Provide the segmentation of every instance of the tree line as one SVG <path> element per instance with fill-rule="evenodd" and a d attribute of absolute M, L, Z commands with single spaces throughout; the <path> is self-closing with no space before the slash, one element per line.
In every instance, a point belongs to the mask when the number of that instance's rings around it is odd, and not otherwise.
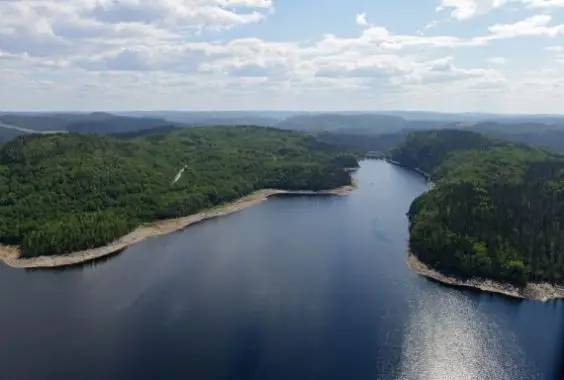
<path fill-rule="evenodd" d="M 410 249 L 419 259 L 444 273 L 466 278 L 471 277 L 489 278 L 521 285 L 533 281 L 546 281 L 564 285 L 564 238 L 562 222 L 564 218 L 564 154 L 516 143 L 504 142 L 466 131 L 442 130 L 441 131 L 413 133 L 401 144 L 392 151 L 392 158 L 412 168 L 418 168 L 428 172 L 436 186 L 413 202 L 408 213 L 410 224 Z"/>
<path fill-rule="evenodd" d="M 33 135 L 22 136 L 0 146 L 0 243 L 20 246 L 23 257 L 64 253 L 97 247 L 117 239 L 132 230 L 141 223 L 188 215 L 235 199 L 260 189 L 269 187 L 287 189 L 322 190 L 350 184 L 351 178 L 342 168 L 356 163 L 355 157 L 342 150 L 321 142 L 306 134 L 261 127 L 242 126 L 152 130 L 136 135 L 115 137 L 89 134 Z M 186 168 L 177 182 L 172 181 L 182 167 Z"/>

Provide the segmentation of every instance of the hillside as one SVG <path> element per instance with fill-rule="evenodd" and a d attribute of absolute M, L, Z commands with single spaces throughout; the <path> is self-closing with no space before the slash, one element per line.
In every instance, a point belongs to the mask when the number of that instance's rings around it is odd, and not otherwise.
<path fill-rule="evenodd" d="M 361 152 L 371 150 L 387 151 L 395 146 L 411 132 L 427 130 L 455 129 L 465 132 L 474 132 L 481 133 L 492 138 L 559 150 L 564 150 L 564 123 L 545 124 L 533 122 L 527 123 L 517 123 L 487 122 L 472 124 L 450 123 L 445 125 L 438 122 L 433 124 L 434 128 L 428 128 L 429 122 L 413 121 L 408 121 L 404 129 L 392 132 L 383 132 L 377 128 L 369 129 L 341 129 L 318 132 L 316 135 L 318 139 L 335 145 L 357 150 Z"/>
<path fill-rule="evenodd" d="M 8 114 L 0 115 L 0 125 L 3 124 L 27 133 L 67 132 L 110 134 L 128 133 L 141 130 L 167 126 L 175 123 L 157 118 L 142 118 L 121 116 L 100 112 L 86 114 L 82 113 L 70 113 L 26 114 Z"/>
<path fill-rule="evenodd" d="M 525 145 L 495 140 L 467 131 L 443 130 L 412 134 L 391 153 L 393 159 L 411 168 L 418 168 L 429 173 L 436 186 L 415 200 L 409 209 L 411 251 L 424 263 L 443 273 L 463 278 L 478 277 L 523 285 L 529 282 L 548 282 L 564 284 L 564 236 L 562 232 L 564 213 L 564 155 Z"/>
<path fill-rule="evenodd" d="M 63 134 L 22 136 L 0 147 L 0 244 L 21 245 L 22 255 L 26 257 L 50 254 L 60 254 L 100 246 L 125 234 L 141 223 L 191 214 L 205 208 L 231 201 L 258 189 L 269 188 L 319 190 L 350 184 L 350 176 L 343 171 L 343 163 L 349 163 L 351 158 L 307 135 L 261 127 L 215 127 L 209 128 L 155 130 L 140 137 L 120 138 L 99 135 Z M 185 169 L 175 182 L 181 168 Z"/>
<path fill-rule="evenodd" d="M 11 140 L 19 136 L 24 135 L 30 133 L 24 130 L 20 130 L 19 128 L 9 125 L 0 122 L 0 143 L 3 142 Z"/>
<path fill-rule="evenodd" d="M 362 154 L 371 151 L 379 151 L 386 152 L 399 144 L 408 134 L 408 132 L 384 133 L 375 135 L 371 134 L 339 133 L 330 132 L 323 132 L 316 134 L 316 138 L 320 141 L 344 148 L 355 150 Z"/>
<path fill-rule="evenodd" d="M 409 121 L 397 116 L 393 116 L 377 114 L 334 114 L 326 113 L 324 114 L 301 115 L 290 117 L 276 124 L 276 128 L 314 132 L 324 132 L 371 135 L 384 134 L 399 132 L 405 130 L 417 130 L 437 129 L 447 124 L 442 121 Z"/>
<path fill-rule="evenodd" d="M 456 129 L 477 132 L 508 140 L 564 150 L 564 119 L 547 115 L 513 116 L 478 114 L 446 114 L 422 112 L 336 113 L 319 113 L 256 111 L 191 112 L 187 111 L 138 111 L 134 112 L 107 113 L 103 112 L 83 113 L 10 113 L 0 114 L 0 141 L 8 141 L 20 135 L 38 133 L 69 132 L 107 134 L 131 133 L 158 128 L 179 127 L 254 125 L 319 134 L 321 140 L 360 150 L 386 150 L 410 132 L 423 130 Z"/>
<path fill-rule="evenodd" d="M 209 126 L 213 125 L 220 126 L 247 125 L 275 126 L 280 120 L 292 115 L 292 112 L 244 111 L 132 111 L 130 112 L 118 112 L 116 115 L 143 118 L 154 118 L 163 119 L 175 123 L 191 126 Z"/>
<path fill-rule="evenodd" d="M 211 112 L 169 111 L 133 111 L 112 114 L 103 112 L 85 113 L 10 113 L 0 114 L 0 142 L 7 141 L 21 135 L 38 133 L 71 132 L 118 135 L 135 133 L 161 128 L 244 125 L 273 126 L 280 129 L 303 131 L 315 134 L 319 140 L 348 149 L 354 149 L 360 152 L 370 150 L 386 151 L 392 148 L 410 132 L 427 130 L 454 129 L 483 133 L 491 137 L 555 149 L 564 149 L 564 118 L 547 115 L 530 115 L 448 114 L 421 112 L 337 113 L 319 113 L 260 111 L 231 111 Z"/>

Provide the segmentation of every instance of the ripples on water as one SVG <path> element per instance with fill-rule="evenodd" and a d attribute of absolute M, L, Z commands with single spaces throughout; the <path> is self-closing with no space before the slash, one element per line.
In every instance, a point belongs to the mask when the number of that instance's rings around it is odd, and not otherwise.
<path fill-rule="evenodd" d="M 447 294 L 440 294 L 414 302 L 404 337 L 404 349 L 402 353 L 402 365 L 400 379 L 443 380 L 457 379 L 462 380 L 488 379 L 507 380 L 515 380 L 516 367 L 515 362 L 519 360 L 514 351 L 514 339 L 506 333 L 501 332 L 498 324 L 487 319 L 465 295 L 452 291 Z M 504 345 L 513 346 L 510 353 L 506 354 Z"/>

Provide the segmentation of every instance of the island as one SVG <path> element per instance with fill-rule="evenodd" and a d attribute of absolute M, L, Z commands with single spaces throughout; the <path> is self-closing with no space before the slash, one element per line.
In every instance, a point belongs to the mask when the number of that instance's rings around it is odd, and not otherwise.
<path fill-rule="evenodd" d="M 410 268 L 427 277 L 453 286 L 467 286 L 519 298 L 546 300 L 564 297 L 564 153 L 491 138 L 470 131 L 446 130 L 410 133 L 390 154 L 391 160 L 421 173 L 427 173 L 433 185 L 430 190 L 414 200 L 409 209 L 409 253 L 407 261 Z"/>
<path fill-rule="evenodd" d="M 170 233 L 203 220 L 233 212 L 277 194 L 292 192 L 300 194 L 346 194 L 352 187 L 351 177 L 346 169 L 359 166 L 356 157 L 339 148 L 319 141 L 307 133 L 252 126 L 229 127 L 157 128 L 116 136 L 79 133 L 30 135 L 21 136 L 0 146 L 0 259 L 15 267 L 52 267 L 70 265 L 113 254 L 148 237 Z"/>

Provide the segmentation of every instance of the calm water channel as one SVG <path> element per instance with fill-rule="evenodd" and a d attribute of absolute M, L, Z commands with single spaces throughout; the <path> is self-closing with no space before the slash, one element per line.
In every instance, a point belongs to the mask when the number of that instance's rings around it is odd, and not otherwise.
<path fill-rule="evenodd" d="M 448 288 L 430 282 L 408 271 L 404 262 L 408 234 L 405 214 L 411 201 L 427 187 L 419 176 L 380 161 L 365 161 L 356 176 L 361 186 L 348 197 L 305 198 L 277 198 L 223 218 L 213 220 L 168 236 L 148 240 L 111 259 L 85 267 L 52 271 L 14 270 L 0 263 L 0 380 L 71 379 L 274 379 L 287 380 L 312 379 L 375 380 L 380 379 L 471 380 L 562 379 L 564 371 L 564 302 L 513 301 L 497 296 Z"/>

